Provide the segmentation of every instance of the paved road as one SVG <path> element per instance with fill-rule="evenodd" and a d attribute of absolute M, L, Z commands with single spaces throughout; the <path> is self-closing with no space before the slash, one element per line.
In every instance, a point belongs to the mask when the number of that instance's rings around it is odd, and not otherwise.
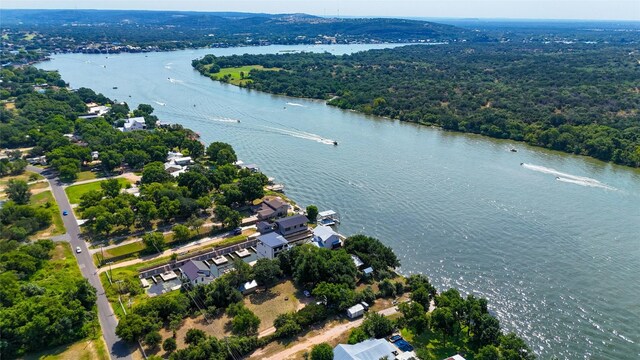
<path fill-rule="evenodd" d="M 69 214 L 62 217 L 67 233 L 69 241 L 75 255 L 82 274 L 97 291 L 97 303 L 99 320 L 102 328 L 103 336 L 112 359 L 132 359 L 131 354 L 134 351 L 114 333 L 118 322 L 111 307 L 99 278 L 97 271 L 86 243 L 80 239 L 80 229 L 65 192 L 61 183 L 54 174 L 40 168 L 29 166 L 28 170 L 40 173 L 47 178 L 51 186 L 52 192 L 61 211 L 67 210 Z M 75 251 L 76 247 L 80 247 L 83 252 L 79 253 Z"/>

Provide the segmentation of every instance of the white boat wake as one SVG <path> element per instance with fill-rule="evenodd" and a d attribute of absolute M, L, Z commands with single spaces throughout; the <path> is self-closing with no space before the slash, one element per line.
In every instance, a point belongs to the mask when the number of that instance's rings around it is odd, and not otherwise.
<path fill-rule="evenodd" d="M 334 140 L 321 137 L 320 135 L 301 131 L 290 130 L 273 127 L 265 127 L 271 130 L 282 134 L 308 140 L 310 140 L 329 145 L 334 145 Z"/>
<path fill-rule="evenodd" d="M 286 104 L 290 106 L 305 107 L 305 105 L 297 103 L 287 102 Z"/>
<path fill-rule="evenodd" d="M 153 102 L 157 104 L 157 105 L 164 106 L 167 104 L 162 102 L 156 101 Z"/>
<path fill-rule="evenodd" d="M 592 178 L 574 175 L 561 172 L 552 168 L 549 168 L 542 166 L 523 163 L 522 166 L 527 169 L 538 172 L 547 174 L 554 175 L 558 181 L 589 187 L 594 187 L 601 188 L 609 190 L 617 190 L 616 188 L 612 187 Z"/>

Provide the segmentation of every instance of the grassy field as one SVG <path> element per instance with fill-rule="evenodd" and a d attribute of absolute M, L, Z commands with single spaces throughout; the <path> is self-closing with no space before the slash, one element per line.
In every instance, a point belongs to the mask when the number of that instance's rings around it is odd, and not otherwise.
<path fill-rule="evenodd" d="M 103 181 L 94 181 L 96 182 L 85 183 L 87 184 L 73 185 L 64 189 L 68 197 L 71 204 L 78 204 L 82 195 L 90 191 L 94 190 L 101 191 L 100 183 Z M 123 187 L 130 183 L 127 179 L 123 178 L 117 178 L 119 182 Z"/>
<path fill-rule="evenodd" d="M 229 83 L 236 85 L 243 85 L 251 81 L 249 74 L 251 70 L 271 71 L 275 71 L 282 70 L 279 68 L 265 68 L 260 65 L 248 65 L 248 66 L 225 68 L 222 68 L 219 72 L 214 74 L 210 74 L 210 77 L 215 80 L 220 80 L 227 75 L 231 76 L 230 77 Z M 207 72 L 211 65 L 205 66 Z M 244 73 L 244 79 L 241 75 L 241 72 Z"/>
<path fill-rule="evenodd" d="M 41 180 L 45 178 L 41 175 L 34 172 L 26 171 L 24 173 L 19 175 L 13 176 L 7 176 L 0 178 L 0 187 L 2 187 L 6 186 L 9 181 L 9 180 L 14 179 L 27 181 L 27 182 L 35 180 Z"/>
<path fill-rule="evenodd" d="M 63 234 L 66 232 L 60 211 L 51 191 L 48 190 L 31 196 L 30 203 L 35 206 L 46 207 L 52 212 L 52 225 L 48 228 L 41 231 L 35 234 L 35 238 L 44 238 Z"/>
<path fill-rule="evenodd" d="M 291 281 L 288 280 L 275 286 L 267 291 L 252 294 L 245 297 L 244 302 L 245 306 L 256 314 L 261 320 L 258 331 L 262 331 L 273 326 L 273 323 L 277 316 L 283 313 L 295 311 L 301 307 L 301 303 L 296 296 L 297 290 Z"/>
<path fill-rule="evenodd" d="M 29 185 L 29 189 L 33 192 L 34 190 L 38 190 L 47 188 L 49 187 L 49 183 L 47 182 L 37 182 Z"/>
<path fill-rule="evenodd" d="M 98 177 L 96 172 L 88 171 L 83 171 L 79 173 L 78 172 L 78 177 L 76 181 L 76 182 L 90 180 L 96 179 Z"/>
<path fill-rule="evenodd" d="M 99 334 L 93 339 L 82 340 L 72 344 L 57 347 L 44 351 L 27 355 L 22 358 L 25 360 L 65 360 L 69 359 L 86 360 L 109 360 L 109 356 L 102 336 Z"/>

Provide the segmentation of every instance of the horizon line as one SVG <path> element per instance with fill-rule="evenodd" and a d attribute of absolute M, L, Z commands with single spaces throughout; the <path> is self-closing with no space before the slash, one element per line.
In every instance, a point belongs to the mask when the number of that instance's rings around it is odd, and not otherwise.
<path fill-rule="evenodd" d="M 262 15 L 307 15 L 325 18 L 347 19 L 352 18 L 378 18 L 414 20 L 429 19 L 481 21 L 493 20 L 506 21 L 540 21 L 577 22 L 581 21 L 596 22 L 609 22 L 613 21 L 636 22 L 640 22 L 640 19 L 624 19 L 620 18 L 610 19 L 569 18 L 536 18 L 514 17 L 457 17 L 453 16 L 449 17 L 445 16 L 440 17 L 422 16 L 407 16 L 363 15 L 320 15 L 302 12 L 280 13 L 256 12 L 225 10 L 186 10 L 164 9 L 109 9 L 87 8 L 4 8 L 0 5 L 0 10 L 23 10 L 46 11 L 58 11 L 62 10 L 79 11 L 129 11 L 152 12 L 181 12 L 204 13 L 232 13 Z"/>

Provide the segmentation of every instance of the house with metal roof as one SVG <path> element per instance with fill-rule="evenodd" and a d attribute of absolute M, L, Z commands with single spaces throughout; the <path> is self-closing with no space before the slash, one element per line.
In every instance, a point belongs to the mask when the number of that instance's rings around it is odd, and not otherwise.
<path fill-rule="evenodd" d="M 257 218 L 261 221 L 269 220 L 288 215 L 287 214 L 289 209 L 289 204 L 280 198 L 273 196 L 265 197 L 261 203 L 256 209 Z"/>
<path fill-rule="evenodd" d="M 394 359 L 398 353 L 398 349 L 384 339 L 370 339 L 353 345 L 345 344 L 338 344 L 333 350 L 333 356 L 334 360 L 378 360 L 382 358 Z"/>
<path fill-rule="evenodd" d="M 309 219 L 303 215 L 296 215 L 288 217 L 282 218 L 275 221 L 277 232 L 286 237 L 286 236 L 301 232 L 309 230 L 307 224 Z"/>
<path fill-rule="evenodd" d="M 195 260 L 190 260 L 179 268 L 181 275 L 183 279 L 187 280 L 193 285 L 207 284 L 213 281 L 214 277 L 211 273 L 210 267 L 205 264 L 204 262 Z"/>
<path fill-rule="evenodd" d="M 258 237 L 256 247 L 256 251 L 259 258 L 265 258 L 272 259 L 276 258 L 279 253 L 288 249 L 289 247 L 289 243 L 284 237 L 277 233 L 272 232 L 270 233 L 264 234 Z"/>
<path fill-rule="evenodd" d="M 313 229 L 313 241 L 317 243 L 322 247 L 329 249 L 333 249 L 342 246 L 342 242 L 340 238 L 338 233 L 334 231 L 331 227 L 327 226 L 320 225 Z"/>

